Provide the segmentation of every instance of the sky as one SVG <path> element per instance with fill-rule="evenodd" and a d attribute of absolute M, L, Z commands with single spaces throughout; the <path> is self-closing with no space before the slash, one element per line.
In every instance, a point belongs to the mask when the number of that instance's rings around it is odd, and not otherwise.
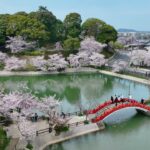
<path fill-rule="evenodd" d="M 37 10 L 39 6 L 45 6 L 51 11 L 52 11 L 55 16 L 60 19 L 63 20 L 68 13 L 73 12 L 81 13 L 82 19 L 84 21 L 88 18 L 95 17 L 93 18 L 98 18 L 103 20 L 107 23 L 112 25 L 117 29 L 122 28 L 126 28 L 133 29 L 141 31 L 150 31 L 150 0 L 0 0 L 0 14 L 5 13 L 12 13 L 10 14 L 20 11 L 24 11 L 28 12 L 35 11 Z"/>

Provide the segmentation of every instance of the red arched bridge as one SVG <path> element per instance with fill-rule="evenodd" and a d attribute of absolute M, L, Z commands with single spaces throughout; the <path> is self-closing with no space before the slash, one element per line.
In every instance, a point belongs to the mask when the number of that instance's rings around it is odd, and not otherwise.
<path fill-rule="evenodd" d="M 137 110 L 147 113 L 149 112 L 150 115 L 150 106 L 143 104 L 142 104 L 137 101 L 133 99 L 124 98 L 124 99 L 119 100 L 116 102 L 112 103 L 112 101 L 108 101 L 103 103 L 104 104 L 101 104 L 97 107 L 95 109 L 89 110 L 87 112 L 88 115 L 96 114 L 98 115 L 94 118 L 90 120 L 94 123 L 95 123 L 103 120 L 115 112 L 121 110 L 125 108 L 135 108 Z"/>

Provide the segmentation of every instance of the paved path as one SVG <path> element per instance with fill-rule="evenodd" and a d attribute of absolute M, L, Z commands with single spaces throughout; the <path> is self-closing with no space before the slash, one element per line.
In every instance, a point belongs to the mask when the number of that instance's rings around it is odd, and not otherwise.
<path fill-rule="evenodd" d="M 8 150 L 16 150 L 16 147 L 19 140 L 19 138 L 12 138 L 10 141 L 10 142 L 7 148 L 5 149 Z"/>
<path fill-rule="evenodd" d="M 61 133 L 59 136 L 55 136 L 55 131 L 54 131 L 51 133 L 47 132 L 40 134 L 39 135 L 35 137 L 34 135 L 32 138 L 32 143 L 34 147 L 34 150 L 41 150 L 48 145 L 57 143 L 62 142 L 69 139 L 84 135 L 90 133 L 95 132 L 101 130 L 103 130 L 105 127 L 103 123 L 97 124 L 99 125 L 91 123 L 87 125 L 84 125 L 84 123 L 76 125 L 70 127 L 69 131 Z M 12 137 L 12 139 L 8 148 L 8 150 L 13 150 L 13 146 L 14 148 L 17 142 L 18 142 L 17 146 L 17 150 L 20 150 L 26 147 L 27 143 L 25 139 L 22 136 L 18 128 L 17 124 L 14 124 L 10 126 L 4 129 L 7 130 L 7 135 L 10 137 Z M 47 121 L 42 121 L 41 119 L 41 121 L 34 123 L 37 131 L 38 130 L 44 129 L 49 127 Z M 74 116 L 69 119 L 68 124 L 70 124 L 78 122 L 83 122 L 86 118 L 86 116 Z M 15 139 L 20 139 L 19 142 Z"/>
<path fill-rule="evenodd" d="M 150 80 L 139 78 L 127 75 L 124 75 L 112 72 L 109 71 L 99 70 L 99 74 L 100 73 L 112 76 L 119 77 L 120 78 L 129 80 L 141 83 L 148 85 L 150 85 Z"/>
<path fill-rule="evenodd" d="M 108 63 L 108 66 L 112 68 L 113 71 L 116 67 L 117 64 L 118 66 L 120 62 L 123 62 L 128 63 L 129 66 L 130 60 L 130 56 L 129 58 L 130 52 L 126 51 L 119 51 L 117 52 L 116 53 L 116 54 L 108 60 L 107 65 Z"/>
<path fill-rule="evenodd" d="M 42 135 L 43 136 L 39 136 L 34 139 L 33 144 L 35 146 L 34 149 L 37 150 L 42 150 L 48 145 L 49 145 L 61 142 L 77 137 L 90 133 L 96 132 L 104 129 L 106 127 L 102 126 L 101 125 L 101 129 L 97 124 L 88 124 L 90 125 L 80 126 L 75 128 L 65 133 L 61 133 L 61 135 L 59 136 L 55 136 L 54 133 Z"/>

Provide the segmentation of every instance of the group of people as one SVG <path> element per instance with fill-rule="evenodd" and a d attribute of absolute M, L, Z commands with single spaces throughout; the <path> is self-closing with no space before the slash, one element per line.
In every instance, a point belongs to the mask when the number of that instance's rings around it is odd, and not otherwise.
<path fill-rule="evenodd" d="M 120 96 L 116 96 L 115 94 L 115 99 L 112 95 L 111 97 L 111 101 L 113 105 L 115 102 L 116 107 L 119 101 L 120 102 L 124 103 L 124 99 L 123 94 L 120 98 Z M 141 102 L 141 104 L 144 104 L 144 99 L 142 97 Z M 129 99 L 132 99 L 132 97 L 133 96 L 129 95 Z"/>
<path fill-rule="evenodd" d="M 119 97 L 121 96 L 116 96 L 115 94 L 115 99 L 112 95 L 111 98 L 112 104 L 116 103 L 115 104 L 117 107 L 117 105 L 120 100 L 123 104 L 124 101 L 123 96 Z"/>

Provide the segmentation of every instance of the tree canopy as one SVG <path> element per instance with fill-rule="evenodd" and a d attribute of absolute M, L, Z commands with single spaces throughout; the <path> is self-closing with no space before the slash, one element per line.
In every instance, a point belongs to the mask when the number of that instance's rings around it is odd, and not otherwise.
<path fill-rule="evenodd" d="M 27 16 L 21 15 L 12 15 L 8 17 L 8 22 L 6 31 L 6 35 L 9 36 L 13 36 L 11 37 L 18 36 L 22 36 L 27 39 L 33 41 L 31 40 L 36 41 L 37 41 L 41 43 L 42 42 L 46 40 L 47 40 L 48 36 L 48 34 L 45 29 L 46 28 L 45 25 L 44 25 L 37 20 L 36 19 L 32 19 Z"/>
<path fill-rule="evenodd" d="M 80 14 L 76 13 L 71 13 L 67 15 L 64 21 L 64 25 L 66 33 L 66 36 L 69 37 L 76 38 L 74 37 L 79 37 L 79 36 L 81 32 L 81 22 L 82 22 Z"/>
<path fill-rule="evenodd" d="M 103 43 L 109 43 L 111 41 L 116 41 L 117 37 L 117 32 L 114 27 L 111 26 L 107 24 L 101 20 L 94 18 L 90 18 L 92 19 L 88 19 L 83 23 L 82 28 L 82 34 L 85 36 L 91 36 L 95 37 L 96 40 Z"/>
<path fill-rule="evenodd" d="M 74 49 L 74 45 L 80 45 L 78 44 L 74 44 L 79 42 L 86 37 L 94 37 L 96 41 L 103 43 L 108 43 L 111 41 L 115 42 L 117 38 L 117 32 L 114 27 L 105 23 L 105 22 L 101 20 L 96 18 L 92 18 L 88 19 L 84 22 L 82 22 L 82 19 L 80 14 L 75 12 L 71 13 L 70 13 L 65 17 L 64 21 L 59 20 L 54 14 L 45 7 L 41 6 L 40 6 L 38 10 L 33 12 L 27 13 L 23 11 L 16 12 L 15 14 L 0 14 L 0 46 L 5 46 L 6 42 L 8 36 L 11 37 L 21 36 L 26 40 L 30 42 L 35 41 L 36 41 L 39 46 L 55 45 L 55 43 L 60 42 L 64 44 L 64 45 L 68 50 L 68 45 L 70 46 L 69 47 Z"/>

